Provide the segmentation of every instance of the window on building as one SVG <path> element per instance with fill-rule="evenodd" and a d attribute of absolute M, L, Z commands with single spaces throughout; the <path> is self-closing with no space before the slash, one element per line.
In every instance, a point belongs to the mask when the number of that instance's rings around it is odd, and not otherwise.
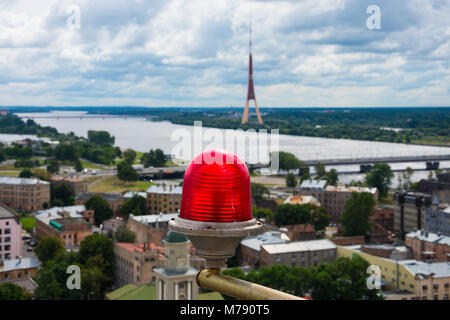
<path fill-rule="evenodd" d="M 434 290 L 438 290 L 439 289 L 439 285 L 438 284 L 434 284 L 433 287 Z"/>
<path fill-rule="evenodd" d="M 434 295 L 434 300 L 439 300 L 439 299 L 438 295 Z"/>
<path fill-rule="evenodd" d="M 422 286 L 422 290 L 425 291 L 427 291 L 428 288 L 427 285 L 423 285 L 425 286 Z"/>
<path fill-rule="evenodd" d="M 10 234 L 11 233 L 11 229 L 10 228 L 6 228 L 4 231 L 5 236 L 6 234 Z"/>
<path fill-rule="evenodd" d="M 5 243 L 7 243 L 11 242 L 11 238 L 9 237 L 5 237 L 4 240 Z"/>

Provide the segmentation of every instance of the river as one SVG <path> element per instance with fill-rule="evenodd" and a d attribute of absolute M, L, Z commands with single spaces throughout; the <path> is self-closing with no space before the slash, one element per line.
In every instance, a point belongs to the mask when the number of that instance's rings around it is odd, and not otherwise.
<path fill-rule="evenodd" d="M 159 122 L 149 121 L 144 118 L 89 118 L 84 112 L 59 111 L 48 113 L 18 113 L 17 115 L 25 119 L 31 117 L 41 125 L 54 127 L 60 132 L 66 133 L 73 132 L 77 135 L 87 137 L 88 130 L 105 130 L 115 137 L 115 144 L 122 148 L 131 148 L 138 151 L 146 152 L 151 149 L 161 148 L 164 152 L 174 154 L 179 158 L 189 160 L 201 150 L 213 148 L 221 148 L 230 149 L 246 160 L 257 157 L 257 161 L 248 162 L 268 162 L 268 152 L 279 150 L 294 153 L 298 158 L 303 160 L 376 157 L 434 155 L 443 155 L 450 154 L 450 148 L 446 147 L 425 146 L 355 140 L 322 138 L 284 135 L 278 135 L 278 144 L 276 139 L 270 139 L 270 131 L 267 141 L 263 133 L 241 132 L 235 133 L 235 139 L 246 137 L 245 150 L 238 148 L 243 146 L 235 140 L 228 144 L 226 130 L 218 129 L 203 128 L 195 135 L 193 126 L 178 125 L 167 122 Z M 390 166 L 394 169 L 403 169 L 409 166 L 415 169 L 423 169 L 426 164 L 418 162 L 416 163 L 395 163 Z M 344 182 L 360 179 L 363 175 L 348 175 L 342 174 L 339 179 Z M 428 177 L 428 172 L 422 171 L 416 171 L 413 177 L 415 180 Z M 336 168 L 340 171 L 352 171 L 359 166 L 340 166 Z M 441 167 L 450 168 L 450 161 L 441 162 Z M 46 116 L 60 117 L 62 118 L 38 118 Z M 266 150 L 260 146 L 265 143 L 267 146 Z M 63 118 L 69 116 L 74 118 Z"/>

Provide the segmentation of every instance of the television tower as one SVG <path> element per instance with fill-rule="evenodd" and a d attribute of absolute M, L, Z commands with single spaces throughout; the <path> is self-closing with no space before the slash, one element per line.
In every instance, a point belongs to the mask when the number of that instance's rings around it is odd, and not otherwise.
<path fill-rule="evenodd" d="M 248 81 L 248 86 L 246 102 L 242 119 L 242 124 L 244 124 L 248 122 L 249 107 L 249 102 L 250 100 L 254 100 L 256 112 L 259 124 L 263 125 L 263 124 L 257 103 L 254 88 L 253 72 L 252 55 L 252 40 L 251 21 L 251 17 L 250 15 L 249 24 L 249 67 L 248 72 L 249 70 Z"/>

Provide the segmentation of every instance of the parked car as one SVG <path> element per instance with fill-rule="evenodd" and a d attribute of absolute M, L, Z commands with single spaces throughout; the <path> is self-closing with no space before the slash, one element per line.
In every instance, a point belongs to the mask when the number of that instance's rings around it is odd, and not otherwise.
<path fill-rule="evenodd" d="M 37 245 L 37 241 L 35 240 L 30 240 L 29 244 L 31 247 L 35 247 Z"/>
<path fill-rule="evenodd" d="M 31 247 L 27 247 L 27 252 L 32 252 L 33 248 Z"/>

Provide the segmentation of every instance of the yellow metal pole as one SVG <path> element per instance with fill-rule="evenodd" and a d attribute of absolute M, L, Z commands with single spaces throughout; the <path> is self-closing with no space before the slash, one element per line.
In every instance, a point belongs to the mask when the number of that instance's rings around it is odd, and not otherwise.
<path fill-rule="evenodd" d="M 305 300 L 305 299 L 269 288 L 239 279 L 223 275 L 220 271 L 220 269 L 206 269 L 200 271 L 197 276 L 197 282 L 200 287 L 216 291 L 241 300 Z"/>

